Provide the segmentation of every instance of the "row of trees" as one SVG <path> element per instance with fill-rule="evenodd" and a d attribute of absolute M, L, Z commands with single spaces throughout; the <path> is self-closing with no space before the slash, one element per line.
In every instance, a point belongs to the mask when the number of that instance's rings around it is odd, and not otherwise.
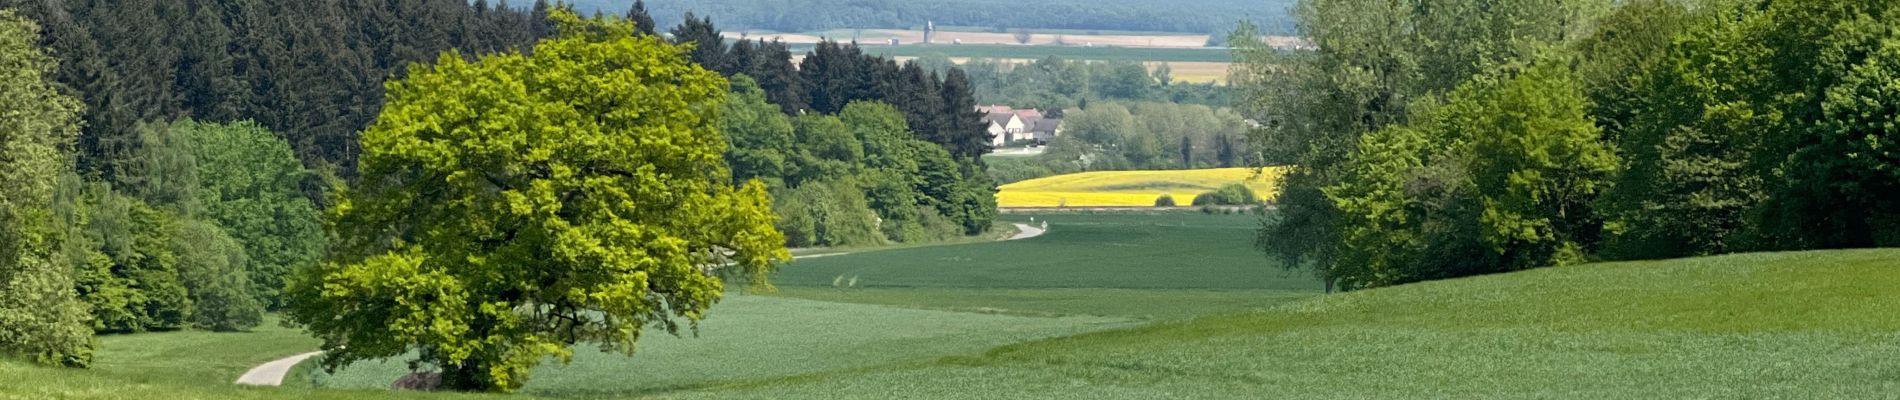
<path fill-rule="evenodd" d="M 1025 63 L 986 59 L 973 60 L 961 66 L 968 74 L 980 101 L 984 103 L 1055 109 L 1082 107 L 1092 102 L 1120 101 L 1127 102 L 1166 102 L 1224 107 L 1232 106 L 1232 87 L 1216 83 L 1192 83 L 1174 82 L 1170 67 L 1164 63 L 1151 70 L 1141 63 L 1126 61 L 1104 61 L 1068 60 L 1054 56 Z M 947 69 L 952 66 L 949 59 L 939 56 L 919 58 L 918 63 L 935 68 Z"/>
<path fill-rule="evenodd" d="M 1243 42 L 1244 73 L 1253 112 L 1266 126 L 1254 137 L 1270 160 L 1298 165 L 1284 182 L 1280 211 L 1261 234 L 1263 247 L 1348 289 L 1607 259 L 1645 259 L 1749 251 L 1900 245 L 1900 174 L 1895 174 L 1896 109 L 1897 35 L 1889 20 L 1900 15 L 1900 7 L 1884 1 L 1705 1 L 1565 2 L 1561 1 L 1451 2 L 1428 9 L 1405 1 L 1310 0 L 1298 12 L 1318 51 L 1290 54 Z"/>
<path fill-rule="evenodd" d="M 734 99 L 726 105 L 724 129 L 732 144 L 727 156 L 736 180 L 758 179 L 767 183 L 778 202 L 779 226 L 792 246 L 847 246 L 935 240 L 988 231 L 995 214 L 994 188 L 981 157 L 990 151 L 989 140 L 966 76 L 960 69 L 928 70 L 915 62 L 900 63 L 863 53 L 857 46 L 822 42 L 794 68 L 788 48 L 780 42 L 740 40 L 728 45 L 709 19 L 688 16 L 687 21 L 672 31 L 675 42 L 692 46 L 691 56 L 699 65 L 732 78 Z M 636 22 L 652 19 L 639 2 L 628 15 Z"/>
<path fill-rule="evenodd" d="M 924 140 L 910 128 L 903 113 L 890 105 L 872 101 L 853 102 L 836 115 L 808 114 L 790 117 L 778 112 L 751 79 L 742 75 L 733 78 L 734 99 L 726 104 L 724 129 L 733 147 L 726 154 L 735 179 L 760 179 L 773 189 L 780 227 L 791 246 L 853 246 L 937 240 L 986 232 L 995 216 L 994 185 L 977 166 L 961 161 L 943 147 Z"/>
<path fill-rule="evenodd" d="M 791 63 L 791 54 L 784 43 L 741 40 L 729 46 L 709 19 L 696 19 L 689 14 L 686 22 L 671 32 L 676 42 L 693 44 L 692 58 L 700 65 L 728 76 L 745 75 L 752 77 L 765 94 L 768 101 L 779 106 L 787 114 L 794 115 L 802 113 L 837 114 L 850 104 L 861 101 L 877 101 L 891 105 L 903 113 L 910 127 L 919 137 L 943 147 L 961 161 L 976 164 L 989 149 L 989 138 L 978 113 L 969 78 L 959 69 L 944 70 L 940 74 L 926 70 L 914 62 L 902 63 L 866 54 L 858 46 L 828 42 L 820 43 L 795 68 Z M 630 14 L 634 20 L 651 19 L 637 6 Z"/>
<path fill-rule="evenodd" d="M 1126 170 L 1159 170 L 1238 167 L 1257 164 L 1260 160 L 1248 139 L 1250 126 L 1236 110 L 1199 105 L 1153 102 L 1103 102 L 1081 109 L 1064 112 L 1061 134 L 1039 156 L 1008 160 L 992 160 L 991 175 L 1000 182 L 1012 182 L 1047 176 L 1088 171 Z"/>
<path fill-rule="evenodd" d="M 6 160 L 0 192 L 0 255 L 0 348 L 2 352 L 28 355 L 43 363 L 83 366 L 90 362 L 92 333 L 198 328 L 218 330 L 244 329 L 259 324 L 267 307 L 281 306 L 277 292 L 289 270 L 315 263 L 323 243 L 315 208 L 299 190 L 308 175 L 287 144 L 269 131 L 253 123 L 213 124 L 189 121 L 139 124 L 131 133 L 137 150 L 109 160 L 125 168 L 109 180 L 90 180 L 78 174 L 71 149 L 82 125 L 82 102 L 61 93 L 52 80 L 58 62 L 34 46 L 39 27 L 9 11 L 0 11 L 0 64 L 11 66 L 0 86 L 7 100 L 0 107 L 10 117 L 0 128 L 0 160 Z"/>

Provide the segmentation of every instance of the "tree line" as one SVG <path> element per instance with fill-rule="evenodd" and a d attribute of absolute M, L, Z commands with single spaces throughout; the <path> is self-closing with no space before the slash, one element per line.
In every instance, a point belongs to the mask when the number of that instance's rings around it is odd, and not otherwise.
<path fill-rule="evenodd" d="M 265 309 L 282 305 L 277 292 L 289 270 L 317 261 L 324 240 L 314 205 L 300 191 L 308 173 L 285 142 L 255 123 L 216 124 L 191 121 L 141 123 L 128 133 L 139 149 L 112 161 L 125 167 L 112 181 L 91 180 L 77 173 L 73 149 L 81 135 L 83 102 L 64 94 L 52 78 L 58 62 L 34 45 L 38 26 L 8 10 L 0 12 L 0 60 L 11 67 L 0 89 L 7 92 L 4 108 L 12 116 L 0 131 L 6 173 L 0 201 L 0 247 L 6 255 L 0 266 L 0 350 L 29 356 L 43 363 L 85 367 L 90 361 L 92 332 L 134 332 L 192 327 L 215 330 L 240 330 L 260 324 Z"/>
<path fill-rule="evenodd" d="M 976 59 L 959 66 L 942 56 L 927 56 L 916 60 L 928 70 L 963 69 L 970 78 L 979 102 L 986 104 L 1003 104 L 1021 108 L 1060 109 L 1082 107 L 1091 102 L 1163 102 L 1204 105 L 1212 107 L 1231 107 L 1234 90 L 1230 86 L 1214 82 L 1194 83 L 1175 82 L 1171 68 L 1165 62 L 1152 69 L 1138 62 L 1073 60 L 1050 57 L 1022 63 L 991 59 Z"/>
<path fill-rule="evenodd" d="M 1032 157 L 992 160 L 990 172 L 995 179 L 1005 183 L 1056 175 L 1092 171 L 1142 170 L 1174 170 L 1239 167 L 1259 164 L 1259 159 L 1248 140 L 1250 127 L 1241 114 L 1232 109 L 1200 105 L 1159 102 L 1100 102 L 1083 109 L 1062 112 L 1062 133 L 1049 143 L 1043 153 Z"/>
<path fill-rule="evenodd" d="M 855 45 L 821 42 L 794 67 L 787 47 L 778 41 L 738 40 L 729 45 L 709 19 L 688 16 L 687 21 L 670 32 L 677 43 L 690 44 L 694 62 L 732 78 L 735 99 L 727 104 L 725 129 L 732 146 L 727 155 L 735 180 L 759 179 L 767 183 L 778 202 L 774 206 L 782 217 L 779 226 L 793 246 L 848 246 L 933 240 L 988 232 L 995 215 L 994 190 L 981 155 L 990 152 L 989 136 L 976 109 L 972 86 L 962 69 L 928 70 L 915 61 L 902 63 L 866 54 Z M 628 13 L 633 21 L 651 20 L 641 2 Z"/>
<path fill-rule="evenodd" d="M 190 118 L 213 123 L 252 120 L 286 137 L 302 161 L 349 175 L 357 152 L 356 134 L 374 118 L 381 105 L 384 79 L 401 75 L 409 63 L 430 61 L 443 50 L 460 49 L 472 54 L 527 46 L 551 30 L 545 16 L 550 4 L 539 0 L 526 9 L 479 0 L 472 3 L 460 0 L 259 2 L 224 0 L 144 0 L 100 2 L 6 0 L 0 7 L 13 9 L 42 24 L 40 44 L 62 61 L 53 77 L 86 105 L 77 163 L 84 174 L 112 181 L 124 168 L 111 160 L 138 150 L 132 134 L 139 123 Z"/>
<path fill-rule="evenodd" d="M 1900 72 L 1893 17 L 1900 17 L 1900 7 L 1885 1 L 1696 1 L 1568 2 L 1541 0 L 1441 2 L 1428 8 L 1411 2 L 1308 0 L 1296 12 L 1317 50 L 1287 54 L 1252 43 L 1239 43 L 1248 113 L 1264 123 L 1253 137 L 1269 161 L 1294 165 L 1260 241 L 1262 247 L 1346 290 L 1600 260 L 1650 259 L 1741 252 L 1900 245 L 1900 174 L 1896 174 L 1896 93 L 1891 83 Z"/>

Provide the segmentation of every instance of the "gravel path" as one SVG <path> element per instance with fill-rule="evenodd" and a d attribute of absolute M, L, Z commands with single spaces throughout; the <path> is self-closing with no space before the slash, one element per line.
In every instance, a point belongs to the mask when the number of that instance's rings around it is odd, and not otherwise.
<path fill-rule="evenodd" d="M 279 386 L 290 369 L 299 363 L 307 359 L 321 354 L 321 352 L 309 352 L 269 362 L 251 369 L 236 380 L 236 384 L 242 385 L 265 386 Z"/>
<path fill-rule="evenodd" d="M 1043 228 L 1021 223 L 1016 223 L 1015 226 L 1020 230 L 1017 234 L 1007 239 L 1011 241 L 1016 240 L 1028 239 L 1040 236 L 1047 231 Z"/>
<path fill-rule="evenodd" d="M 269 362 L 252 368 L 237 379 L 236 383 L 240 385 L 267 386 L 280 386 L 283 380 L 291 368 L 307 359 L 321 354 L 321 352 L 308 352 Z M 1011 237 L 1003 240 L 1010 241 L 1027 239 L 1040 236 L 1047 232 L 1044 228 L 1021 223 L 1014 223 L 1019 232 Z M 804 259 L 845 255 L 850 253 L 829 253 L 795 257 L 799 259 Z"/>

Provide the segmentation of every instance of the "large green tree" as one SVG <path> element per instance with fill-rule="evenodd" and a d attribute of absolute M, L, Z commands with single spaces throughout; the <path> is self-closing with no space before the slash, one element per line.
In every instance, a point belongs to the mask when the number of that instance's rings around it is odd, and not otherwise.
<path fill-rule="evenodd" d="M 77 132 L 81 107 L 78 101 L 60 94 L 49 79 L 56 62 L 34 46 L 38 26 L 8 10 L 0 10 L 0 117 L 0 168 L 0 356 L 26 357 L 43 364 L 81 366 L 90 364 L 93 349 L 85 304 L 76 297 L 72 272 L 60 250 L 63 234 L 52 207 L 59 178 L 73 170 L 71 156 L 65 152 Z"/>
<path fill-rule="evenodd" d="M 647 326 L 673 333 L 701 319 L 725 291 L 726 278 L 744 279 L 760 287 L 776 261 L 788 259 L 762 183 L 732 184 L 722 156 L 727 144 L 715 125 L 728 83 L 716 74 L 692 64 L 685 49 L 634 33 L 636 26 L 620 20 L 587 20 L 556 11 L 561 36 L 536 45 L 532 54 L 506 53 L 468 61 L 458 54 L 445 54 L 434 67 L 418 67 L 390 86 L 388 102 L 376 124 L 363 134 L 362 178 L 335 207 L 331 226 L 337 239 L 328 261 L 297 276 L 290 288 L 290 318 L 323 339 L 326 367 L 417 352 L 412 366 L 440 371 L 444 387 L 460 390 L 509 391 L 526 383 L 531 368 L 547 359 L 567 360 L 580 342 L 630 354 Z"/>

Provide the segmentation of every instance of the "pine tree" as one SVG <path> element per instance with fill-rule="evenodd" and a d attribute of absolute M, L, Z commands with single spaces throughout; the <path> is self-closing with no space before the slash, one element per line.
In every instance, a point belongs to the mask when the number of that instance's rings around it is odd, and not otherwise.
<path fill-rule="evenodd" d="M 673 30 L 674 42 L 680 44 L 693 43 L 692 59 L 706 69 L 723 72 L 731 70 L 727 67 L 729 61 L 726 56 L 727 49 L 720 32 L 714 25 L 709 17 L 697 18 L 690 12 L 685 15 L 685 21 Z"/>
<path fill-rule="evenodd" d="M 982 116 L 976 109 L 976 105 L 967 76 L 961 69 L 953 68 L 946 75 L 939 94 L 942 100 L 943 111 L 939 114 L 939 136 L 933 141 L 943 146 L 959 159 L 980 161 L 981 156 L 990 152 L 991 136 L 982 122 Z"/>
<path fill-rule="evenodd" d="M 789 48 L 785 43 L 775 40 L 769 43 L 761 42 L 758 59 L 749 73 L 766 93 L 767 98 L 771 103 L 779 105 L 786 114 L 795 115 L 809 107 L 808 95 L 805 83 L 800 76 L 797 67 L 792 64 Z"/>
<path fill-rule="evenodd" d="M 644 35 L 652 35 L 656 34 L 657 25 L 647 9 L 644 0 L 636 0 L 633 6 L 629 11 L 626 18 L 634 23 L 637 28 L 637 32 Z"/>

